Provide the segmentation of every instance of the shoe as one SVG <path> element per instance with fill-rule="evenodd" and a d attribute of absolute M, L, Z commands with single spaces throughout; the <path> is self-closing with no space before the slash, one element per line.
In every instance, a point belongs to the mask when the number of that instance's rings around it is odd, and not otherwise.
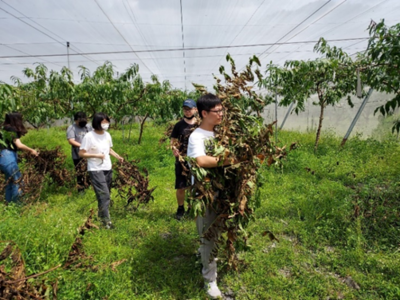
<path fill-rule="evenodd" d="M 185 213 L 184 207 L 182 206 L 178 206 L 177 212 L 176 214 L 176 218 L 177 220 L 181 220 Z"/>
<path fill-rule="evenodd" d="M 111 223 L 113 222 L 109 221 L 105 223 L 104 226 L 105 229 L 113 229 L 116 227 Z"/>
<path fill-rule="evenodd" d="M 217 285 L 217 284 L 216 280 L 209 282 L 205 282 L 205 287 L 207 295 L 213 299 L 218 299 L 216 298 L 222 297 L 222 294 Z"/>

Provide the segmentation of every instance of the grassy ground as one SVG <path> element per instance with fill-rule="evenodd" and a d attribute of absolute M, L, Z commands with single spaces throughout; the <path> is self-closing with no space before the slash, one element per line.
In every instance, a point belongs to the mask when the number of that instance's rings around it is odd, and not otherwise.
<path fill-rule="evenodd" d="M 243 261 L 238 272 L 226 270 L 223 258 L 219 262 L 219 284 L 226 297 L 232 299 L 400 299 L 400 230 L 399 201 L 400 152 L 396 141 L 392 139 L 381 142 L 351 138 L 343 149 L 339 149 L 340 140 L 328 134 L 323 136 L 317 154 L 313 152 L 314 135 L 283 131 L 280 135 L 280 145 L 298 141 L 299 147 L 288 156 L 282 167 L 273 167 L 263 172 L 262 205 L 256 212 L 256 217 L 247 230 L 251 233 L 249 250 L 238 253 Z M 124 199 L 118 199 L 114 190 L 111 216 L 116 226 L 114 230 L 92 230 L 83 237 L 84 251 L 93 258 L 92 263 L 97 267 L 95 271 L 78 269 L 72 270 L 59 269 L 33 280 L 44 280 L 47 285 L 58 281 L 58 299 L 205 299 L 200 268 L 195 256 L 198 241 L 193 220 L 176 221 L 173 217 L 176 210 L 174 183 L 173 157 L 163 145 L 157 145 L 164 129 L 150 124 L 146 127 L 142 145 L 137 145 L 138 128 L 134 126 L 133 141 L 123 143 L 121 132 L 110 130 L 117 153 L 128 153 L 130 158 L 138 158 L 149 171 L 151 186 L 158 186 L 154 193 L 155 201 L 135 212 L 124 209 Z M 14 240 L 22 251 L 28 274 L 42 272 L 65 261 L 78 229 L 85 221 L 91 208 L 97 208 L 94 192 L 90 189 L 82 196 L 71 190 L 48 186 L 39 202 L 30 207 L 0 206 L 0 240 Z M 52 148 L 60 144 L 68 156 L 69 166 L 72 170 L 69 147 L 65 138 L 65 128 L 53 128 L 49 130 L 31 131 L 22 139 L 25 144 Z M 279 241 L 271 241 L 262 233 L 267 230 L 273 231 Z M 112 271 L 111 264 L 122 259 L 127 260 Z"/>

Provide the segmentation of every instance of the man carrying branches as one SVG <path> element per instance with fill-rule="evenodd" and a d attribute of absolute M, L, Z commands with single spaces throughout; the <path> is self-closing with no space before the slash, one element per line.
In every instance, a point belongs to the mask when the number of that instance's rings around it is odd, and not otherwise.
<path fill-rule="evenodd" d="M 214 138 L 214 127 L 220 124 L 222 120 L 224 112 L 220 99 L 216 96 L 212 94 L 206 94 L 197 100 L 197 107 L 199 115 L 202 120 L 200 126 L 194 130 L 190 136 L 188 147 L 187 156 L 194 159 L 199 167 L 204 168 L 214 168 L 223 165 L 229 165 L 229 160 L 219 163 L 219 158 L 207 155 L 206 150 L 205 141 Z M 215 238 L 210 239 L 204 236 L 206 232 L 217 219 L 217 215 L 211 206 L 207 206 L 204 216 L 198 216 L 196 220 L 196 225 L 200 238 L 201 244 L 199 250 L 203 267 L 202 274 L 205 281 L 205 288 L 208 295 L 214 299 L 222 296 L 217 284 L 217 269 L 216 258 L 210 258 L 215 246 Z M 214 196 L 213 202 L 218 201 L 218 191 Z"/>
<path fill-rule="evenodd" d="M 195 114 L 196 110 L 196 102 L 191 99 L 186 99 L 183 103 L 183 111 L 184 117 L 180 122 L 176 123 L 171 134 L 171 146 L 173 154 L 176 158 L 175 165 L 175 184 L 177 203 L 178 201 L 178 207 L 176 215 L 176 220 L 181 220 L 185 213 L 184 205 L 185 197 L 185 192 L 188 186 L 188 180 L 187 176 L 183 175 L 183 169 L 182 164 L 179 160 L 179 156 L 186 155 L 186 152 L 188 143 L 188 139 L 191 131 L 194 127 L 196 122 Z"/>

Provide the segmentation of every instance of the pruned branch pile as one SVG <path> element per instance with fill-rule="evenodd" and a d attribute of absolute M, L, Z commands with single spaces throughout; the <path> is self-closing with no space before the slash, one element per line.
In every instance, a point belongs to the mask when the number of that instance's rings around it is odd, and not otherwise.
<path fill-rule="evenodd" d="M 33 278 L 58 268 L 56 267 L 43 273 L 26 277 L 25 274 L 25 265 L 20 251 L 14 242 L 10 241 L 0 254 L 0 262 L 2 262 L 9 258 L 10 260 L 11 268 L 9 272 L 6 271 L 6 265 L 4 264 L 0 265 L 0 299 L 16 299 L 20 300 L 29 299 L 34 299 L 38 300 L 47 299 L 46 296 L 47 286 L 43 284 L 37 286 L 27 281 L 29 278 Z"/>
<path fill-rule="evenodd" d="M 24 203 L 31 203 L 39 199 L 42 190 L 46 182 L 60 186 L 72 185 L 73 179 L 71 172 L 67 170 L 65 164 L 66 156 L 62 151 L 60 147 L 58 147 L 52 150 L 42 149 L 38 150 L 39 154 L 37 157 L 22 152 L 21 157 L 24 162 L 21 179 L 17 182 L 20 186 L 22 197 Z M 45 179 L 49 177 L 49 181 Z"/>
<path fill-rule="evenodd" d="M 147 204 L 150 200 L 154 200 L 152 194 L 156 187 L 149 189 L 149 183 L 148 172 L 146 168 L 141 168 L 137 166 L 138 160 L 130 160 L 129 161 L 127 157 L 123 162 L 118 164 L 115 168 L 116 175 L 113 181 L 113 187 L 117 189 L 119 198 L 120 197 L 127 200 L 126 206 L 132 203 L 135 203 L 133 209 L 135 211 L 137 210 L 140 204 Z"/>
<path fill-rule="evenodd" d="M 87 170 L 87 161 L 86 159 L 82 159 L 78 164 L 75 169 L 75 175 L 78 176 L 82 176 L 83 178 L 83 186 L 79 187 L 82 188 L 88 188 L 90 185 L 90 178 L 89 174 Z"/>
<path fill-rule="evenodd" d="M 91 209 L 90 214 L 86 221 L 78 230 L 78 235 L 75 240 L 71 247 L 68 257 L 63 267 L 66 269 L 89 268 L 92 268 L 92 257 L 87 255 L 86 254 L 83 249 L 82 239 L 86 231 L 94 228 L 99 229 L 98 225 L 93 224 L 92 221 L 94 211 L 95 210 Z"/>

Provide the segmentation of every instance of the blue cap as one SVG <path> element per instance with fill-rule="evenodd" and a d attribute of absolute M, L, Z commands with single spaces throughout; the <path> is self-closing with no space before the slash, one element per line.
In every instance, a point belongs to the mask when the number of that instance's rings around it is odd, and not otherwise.
<path fill-rule="evenodd" d="M 183 103 L 183 105 L 181 106 L 186 107 L 192 108 L 196 107 L 196 102 L 194 100 L 190 99 L 186 99 Z"/>

